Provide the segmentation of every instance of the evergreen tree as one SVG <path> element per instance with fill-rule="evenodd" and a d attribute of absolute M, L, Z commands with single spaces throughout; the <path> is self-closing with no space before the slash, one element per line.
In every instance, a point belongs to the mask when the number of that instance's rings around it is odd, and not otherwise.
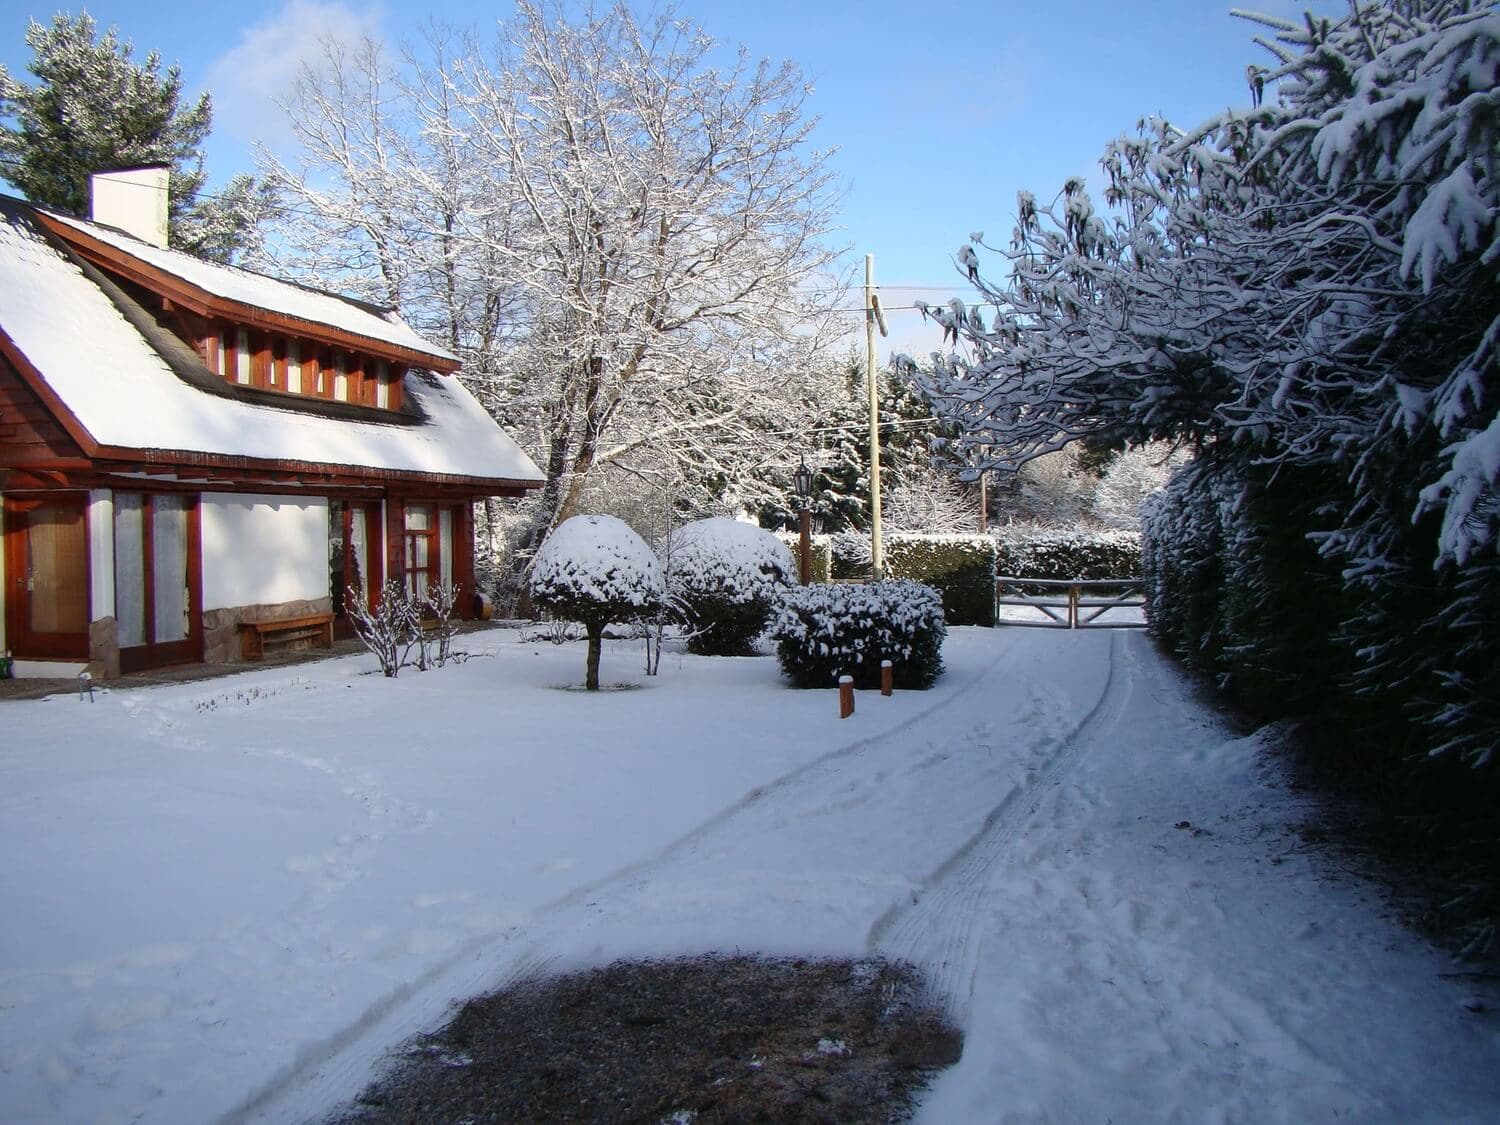
<path fill-rule="evenodd" d="M 201 147 L 212 125 L 211 97 L 206 93 L 184 106 L 180 67 L 162 68 L 159 53 L 152 51 L 140 65 L 132 60 L 133 46 L 112 27 L 100 38 L 90 15 L 57 13 L 49 26 L 31 20 L 25 38 L 34 55 L 27 69 L 38 80 L 35 86 L 18 80 L 0 65 L 0 174 L 35 203 L 76 214 L 88 212 L 90 175 L 100 171 L 160 163 L 170 166 L 169 232 L 173 246 L 219 260 L 227 260 L 250 236 L 259 218 L 269 212 L 269 193 L 249 176 L 235 177 L 218 199 L 198 199 L 205 180 Z"/>
<path fill-rule="evenodd" d="M 973 264 L 989 322 L 960 302 L 928 312 L 969 349 L 912 374 L 938 415 L 961 428 L 954 455 L 1005 469 L 1077 442 L 1114 450 L 1156 439 L 1199 450 L 1209 460 L 1155 506 L 1147 531 L 1186 548 L 1186 562 L 1166 567 L 1225 604 L 1172 642 L 1227 680 L 1289 705 L 1293 698 L 1269 671 L 1295 660 L 1307 683 L 1335 668 L 1347 711 L 1374 755 L 1449 755 L 1500 777 L 1500 716 L 1492 705 L 1500 656 L 1493 627 L 1500 586 L 1500 296 L 1495 270 L 1500 257 L 1500 10 L 1478 0 L 1356 0 L 1340 21 L 1258 18 L 1278 65 L 1256 75 L 1268 94 L 1248 111 L 1228 111 L 1186 132 L 1155 119 L 1108 145 L 1102 161 L 1110 210 L 1096 210 L 1081 180 L 1068 180 L 1050 205 L 1022 192 L 1012 242 L 993 281 Z M 1223 547 L 1211 561 L 1195 553 L 1211 514 Z M 1318 614 L 1285 609 L 1312 590 L 1325 594 Z M 1210 485 L 1222 491 L 1218 513 L 1200 511 L 1197 494 Z M 1297 632 L 1310 619 L 1328 634 L 1316 645 Z M 1241 602 L 1223 601 L 1219 585 L 1249 594 Z M 1266 604 L 1282 607 L 1273 623 L 1259 615 Z"/>

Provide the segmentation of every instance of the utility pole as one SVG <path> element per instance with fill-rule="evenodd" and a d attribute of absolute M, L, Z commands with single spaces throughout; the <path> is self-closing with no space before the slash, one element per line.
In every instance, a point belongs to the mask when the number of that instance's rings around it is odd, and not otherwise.
<path fill-rule="evenodd" d="M 867 362 L 870 420 L 870 468 L 872 579 L 879 582 L 884 576 L 884 566 L 881 523 L 881 492 L 878 376 L 876 362 L 875 332 L 878 320 L 881 335 L 887 335 L 887 330 L 875 291 L 874 278 L 874 255 L 867 252 L 865 260 L 865 295 Z"/>

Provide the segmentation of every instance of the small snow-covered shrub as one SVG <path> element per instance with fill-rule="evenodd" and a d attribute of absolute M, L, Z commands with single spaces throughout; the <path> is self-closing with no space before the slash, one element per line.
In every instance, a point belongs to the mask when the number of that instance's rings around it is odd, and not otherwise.
<path fill-rule="evenodd" d="M 575 516 L 555 528 L 537 553 L 529 583 L 534 604 L 556 617 L 581 623 L 588 634 L 588 650 L 586 684 L 589 690 L 599 690 L 598 673 L 604 627 L 609 623 L 635 621 L 656 611 L 664 597 L 664 585 L 660 565 L 647 544 L 621 520 L 610 516 Z"/>
<path fill-rule="evenodd" d="M 795 575 L 795 565 L 788 550 L 773 534 L 751 524 L 715 517 L 688 524 L 671 532 L 662 549 L 668 593 L 683 615 L 689 631 L 688 650 L 707 655 L 741 655 L 750 652 L 753 641 L 762 633 L 787 584 Z"/>
<path fill-rule="evenodd" d="M 996 549 L 994 540 L 988 536 L 893 533 L 885 540 L 886 570 L 891 578 L 910 579 L 936 588 L 941 594 L 946 621 L 953 625 L 994 625 Z"/>
<path fill-rule="evenodd" d="M 941 646 L 946 633 L 941 598 L 935 589 L 906 579 L 879 583 L 793 587 L 787 593 L 771 627 L 781 669 L 796 687 L 834 687 L 840 674 L 853 675 L 856 687 L 869 688 L 879 686 L 881 660 L 892 660 L 894 685 L 909 689 L 929 688 L 942 671 Z"/>
<path fill-rule="evenodd" d="M 452 643 L 457 631 L 456 609 L 458 594 L 457 586 L 430 586 L 420 598 L 394 579 L 385 583 L 375 606 L 367 606 L 353 589 L 347 590 L 345 603 L 350 623 L 357 637 L 378 660 L 386 678 L 396 678 L 401 668 L 413 664 L 422 672 L 432 666 L 443 667 L 453 656 Z M 414 649 L 417 655 L 414 661 L 410 656 Z"/>

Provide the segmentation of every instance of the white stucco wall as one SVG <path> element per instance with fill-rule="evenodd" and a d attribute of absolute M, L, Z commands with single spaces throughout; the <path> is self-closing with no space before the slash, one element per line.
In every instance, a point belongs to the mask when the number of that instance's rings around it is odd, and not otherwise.
<path fill-rule="evenodd" d="M 247 495 L 204 493 L 200 501 L 203 567 L 203 606 L 204 610 L 322 598 L 330 595 L 328 548 L 328 505 L 324 499 L 251 494 Z"/>

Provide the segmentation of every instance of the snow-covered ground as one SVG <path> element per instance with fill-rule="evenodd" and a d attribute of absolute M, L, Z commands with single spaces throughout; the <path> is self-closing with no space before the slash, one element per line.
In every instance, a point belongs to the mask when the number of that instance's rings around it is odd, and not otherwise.
<path fill-rule="evenodd" d="M 361 657 L 167 687 L 0 705 L 0 1116 L 7 1122 L 297 1121 L 355 1093 L 393 1044 L 441 1022 L 451 1001 L 528 973 L 635 955 L 727 950 L 906 957 L 926 967 L 968 1034 L 962 1062 L 938 1078 L 919 1111 L 926 1122 L 1494 1121 L 1500 1099 L 1500 1023 L 1493 1011 L 1473 1012 L 1474 984 L 1386 917 L 1371 892 L 1341 875 L 1288 828 L 1306 810 L 1265 761 L 1257 738 L 1237 739 L 1198 705 L 1141 632 L 953 629 L 944 649 L 948 672 L 929 693 L 860 694 L 855 717 L 839 721 L 834 693 L 785 689 L 770 659 L 665 658 L 660 677 L 645 679 L 636 645 L 607 646 L 602 677 L 637 689 L 582 694 L 583 653 L 496 630 L 467 640 L 483 657 L 387 682 Z"/>

